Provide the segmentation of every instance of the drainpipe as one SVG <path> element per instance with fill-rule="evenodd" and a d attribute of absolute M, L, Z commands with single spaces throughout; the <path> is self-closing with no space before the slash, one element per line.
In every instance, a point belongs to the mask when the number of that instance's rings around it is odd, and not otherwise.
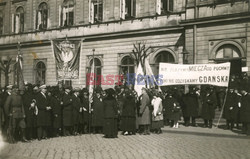
<path fill-rule="evenodd" d="M 198 25 L 194 24 L 193 29 L 193 64 L 197 63 L 196 62 L 197 47 L 197 26 Z M 198 0 L 195 0 L 194 3 L 194 19 L 197 19 L 197 3 L 196 5 L 197 1 Z"/>

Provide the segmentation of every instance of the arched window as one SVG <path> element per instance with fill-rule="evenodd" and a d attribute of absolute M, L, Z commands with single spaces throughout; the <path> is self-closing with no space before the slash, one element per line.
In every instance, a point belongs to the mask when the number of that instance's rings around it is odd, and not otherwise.
<path fill-rule="evenodd" d="M 43 29 L 47 29 L 48 23 L 48 7 L 47 3 L 44 2 L 40 4 L 38 8 L 36 20 L 36 29 L 40 29 L 39 30 Z"/>
<path fill-rule="evenodd" d="M 158 53 L 155 58 L 155 62 L 156 72 L 154 73 L 158 74 L 159 72 L 159 64 L 160 62 L 169 63 L 175 63 L 175 59 L 174 57 L 170 52 L 166 51 L 162 51 Z"/>
<path fill-rule="evenodd" d="M 235 75 L 240 76 L 242 72 L 242 67 L 245 67 L 246 65 L 246 61 L 243 61 L 241 58 L 241 53 L 239 49 L 239 48 L 234 45 L 230 44 L 224 44 L 217 49 L 215 53 L 215 59 L 216 63 L 226 62 L 230 62 L 231 64 L 230 71 L 230 75 Z"/>
<path fill-rule="evenodd" d="M 72 0 L 64 0 L 63 7 L 62 5 L 61 20 L 62 18 L 61 22 L 61 26 L 72 26 L 74 23 L 74 1 Z"/>
<path fill-rule="evenodd" d="M 240 56 L 240 50 L 235 46 L 230 44 L 227 44 L 220 46 L 216 52 L 216 59 L 224 59 L 239 58 Z"/>
<path fill-rule="evenodd" d="M 95 81 L 96 83 L 94 84 L 99 85 L 101 85 L 101 81 L 102 69 L 102 65 L 101 61 L 97 58 L 94 58 L 94 66 L 95 64 L 94 70 L 95 68 L 94 72 L 96 77 L 95 76 Z M 93 58 L 90 62 L 89 70 L 88 73 L 92 72 L 91 71 L 91 67 L 93 63 Z"/>
<path fill-rule="evenodd" d="M 4 12 L 0 11 L 0 35 L 4 34 L 3 33 L 3 13 Z"/>
<path fill-rule="evenodd" d="M 46 78 L 46 66 L 44 62 L 40 61 L 36 64 L 35 71 L 35 76 L 36 74 L 35 79 L 35 83 L 41 85 L 41 84 L 45 84 L 46 80 L 45 82 Z"/>
<path fill-rule="evenodd" d="M 16 13 L 14 15 L 13 13 L 12 20 L 13 28 L 13 32 L 16 33 L 24 32 L 24 11 L 23 7 L 19 7 L 16 9 Z"/>

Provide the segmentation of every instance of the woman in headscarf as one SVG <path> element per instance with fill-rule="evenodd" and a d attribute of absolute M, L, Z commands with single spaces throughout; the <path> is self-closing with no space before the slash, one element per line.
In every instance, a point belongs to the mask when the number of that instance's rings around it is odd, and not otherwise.
<path fill-rule="evenodd" d="M 162 133 L 161 129 L 164 125 L 163 118 L 163 114 L 162 109 L 163 111 L 162 102 L 162 98 L 161 100 L 160 95 L 159 93 L 155 93 L 153 96 L 153 98 L 151 102 L 151 105 L 152 103 L 154 110 L 153 108 L 152 117 L 152 123 L 151 128 L 154 132 L 158 134 Z"/>
<path fill-rule="evenodd" d="M 115 94 L 115 93 L 114 89 L 111 88 L 107 90 L 107 96 L 104 100 L 104 104 L 103 102 L 104 108 L 104 123 L 103 132 L 105 136 L 103 137 L 110 138 L 117 138 L 118 131 L 117 126 L 117 121 L 118 113 L 117 102 L 114 96 Z"/>
<path fill-rule="evenodd" d="M 132 91 L 128 90 L 127 90 L 125 94 L 125 98 L 124 102 L 123 109 L 121 117 L 121 130 L 123 131 L 123 135 L 130 135 L 135 134 L 136 128 L 136 116 L 135 118 L 136 112 L 136 106 L 135 97 Z"/>

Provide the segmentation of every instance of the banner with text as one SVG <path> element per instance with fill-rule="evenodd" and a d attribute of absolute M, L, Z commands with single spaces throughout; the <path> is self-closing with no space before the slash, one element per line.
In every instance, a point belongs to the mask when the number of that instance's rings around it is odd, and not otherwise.
<path fill-rule="evenodd" d="M 160 63 L 159 75 L 161 75 L 163 81 L 162 86 L 171 85 L 193 85 L 191 84 L 198 85 L 205 85 L 203 84 L 221 86 L 227 87 L 229 82 L 230 68 L 230 63 L 228 62 L 229 63 L 215 64 L 206 64 L 186 65 L 172 64 L 164 63 Z"/>

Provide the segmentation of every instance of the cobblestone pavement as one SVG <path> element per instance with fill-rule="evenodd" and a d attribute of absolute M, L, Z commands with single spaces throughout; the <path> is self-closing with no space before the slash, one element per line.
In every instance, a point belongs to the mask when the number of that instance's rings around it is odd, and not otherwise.
<path fill-rule="evenodd" d="M 103 135 L 99 134 L 90 134 L 78 136 L 62 137 L 54 138 L 40 141 L 36 140 L 29 143 L 23 143 L 19 142 L 16 144 L 9 144 L 5 143 L 0 152 L 0 158 L 3 159 L 85 159 L 83 158 L 90 159 L 94 158 L 99 159 L 131 159 L 135 158 L 142 159 L 161 159 L 165 158 L 170 159 L 250 159 L 250 137 L 226 130 L 218 129 L 214 128 L 210 129 L 206 128 L 192 127 L 184 127 L 182 126 L 178 129 L 176 129 L 165 127 L 162 134 L 140 135 L 126 136 L 120 135 L 115 139 L 109 139 L 103 138 Z"/>

